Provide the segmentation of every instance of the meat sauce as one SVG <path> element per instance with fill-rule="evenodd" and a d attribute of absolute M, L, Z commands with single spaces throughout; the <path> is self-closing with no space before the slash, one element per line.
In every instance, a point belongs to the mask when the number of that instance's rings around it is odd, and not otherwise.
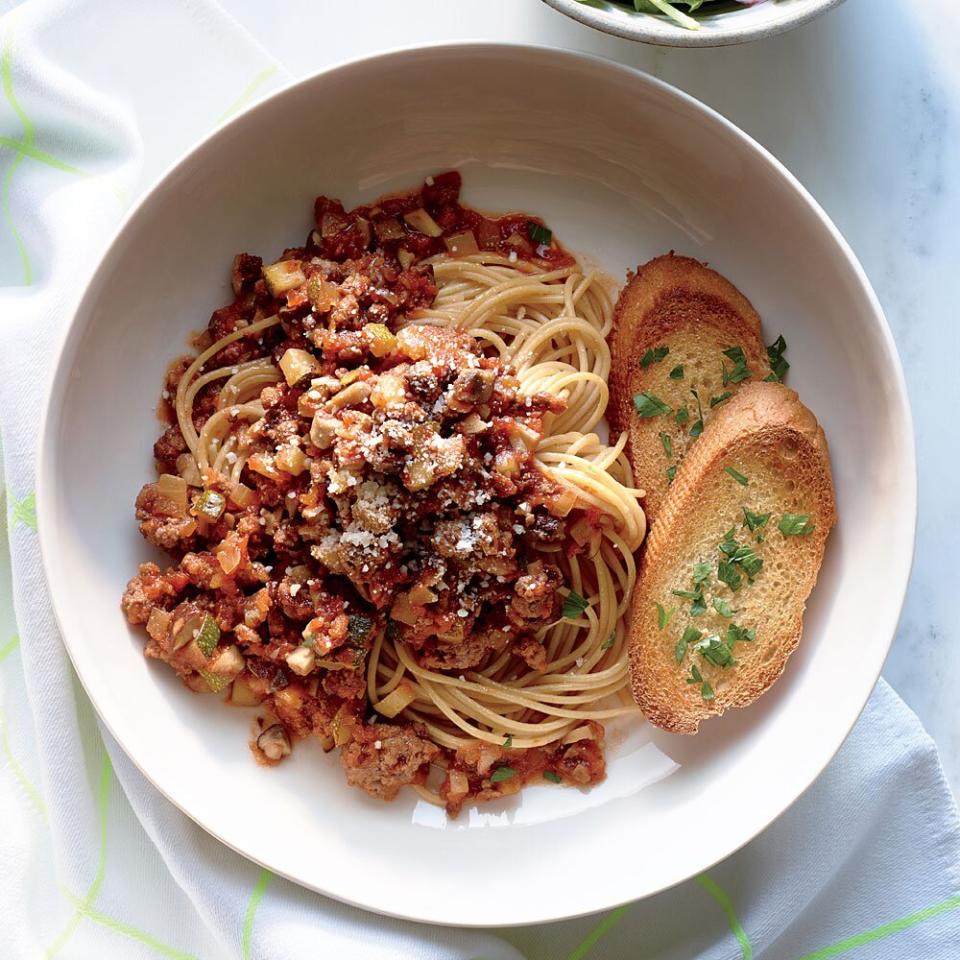
<path fill-rule="evenodd" d="M 265 317 L 280 316 L 281 323 L 222 347 L 204 367 L 205 371 L 269 355 L 284 376 L 261 390 L 262 419 L 234 424 L 235 461 L 244 456 L 239 481 L 227 471 L 198 471 L 167 400 L 169 427 L 153 447 L 161 478 L 140 491 L 135 510 L 143 537 L 171 555 L 171 566 L 143 563 L 122 597 L 126 618 L 147 628 L 146 656 L 166 661 L 193 691 L 229 691 L 231 703 L 264 708 L 252 749 L 261 763 L 279 763 L 298 739 L 316 735 L 327 750 L 337 747 L 348 782 L 387 800 L 406 784 L 423 783 L 432 764 L 446 769 L 439 794 L 453 815 L 468 798 L 488 799 L 513 793 L 532 777 L 583 785 L 603 778 L 602 728 L 573 743 L 523 751 L 476 741 L 456 752 L 437 746 L 420 723 L 397 720 L 381 702 L 379 716 L 367 699 L 367 663 L 376 636 L 407 649 L 422 667 L 458 675 L 506 654 L 524 669 L 545 670 L 548 654 L 535 635 L 559 616 L 563 575 L 540 547 L 578 551 L 567 527 L 589 515 L 537 468 L 533 457 L 547 414 L 562 411 L 563 403 L 550 394 L 521 395 L 515 374 L 465 333 L 407 321 L 437 296 L 432 269 L 421 261 L 441 252 L 478 248 L 558 266 L 574 262 L 539 222 L 522 214 L 492 219 L 459 204 L 460 176 L 453 171 L 428 179 L 421 189 L 349 211 L 324 196 L 315 201 L 316 223 L 304 247 L 289 249 L 272 265 L 246 253 L 235 258 L 231 278 L 235 300 L 214 313 L 198 349 Z M 199 390 L 191 415 L 197 431 L 218 408 L 220 381 Z M 170 365 L 163 396 L 172 399 L 188 362 Z"/>

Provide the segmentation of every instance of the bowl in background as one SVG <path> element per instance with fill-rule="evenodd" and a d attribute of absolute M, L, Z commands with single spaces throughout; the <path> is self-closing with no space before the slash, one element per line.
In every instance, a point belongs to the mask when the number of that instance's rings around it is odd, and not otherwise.
<path fill-rule="evenodd" d="M 543 0 L 550 6 L 562 13 L 600 31 L 627 39 L 668 46 L 698 47 L 732 45 L 775 35 L 794 28 L 839 5 L 844 0 L 768 0 L 742 7 L 734 2 L 719 4 L 720 10 L 713 10 L 714 3 L 706 4 L 694 15 L 701 27 L 697 30 L 684 28 L 666 16 L 636 11 L 631 3 L 620 4 L 609 0 Z M 685 13 L 687 8 L 681 5 L 680 10 Z"/>

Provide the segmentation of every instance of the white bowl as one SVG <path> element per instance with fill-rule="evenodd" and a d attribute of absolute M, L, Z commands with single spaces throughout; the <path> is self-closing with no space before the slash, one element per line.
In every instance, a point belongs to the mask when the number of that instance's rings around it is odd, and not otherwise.
<path fill-rule="evenodd" d="M 129 215 L 90 282 L 62 345 L 43 432 L 38 505 L 43 552 L 58 619 L 79 676 L 108 728 L 139 768 L 165 795 L 216 837 L 270 869 L 334 897 L 384 913 L 439 923 L 486 925 L 530 923 L 583 914 L 654 893 L 698 873 L 754 837 L 805 790 L 837 751 L 873 688 L 896 625 L 910 567 L 915 523 L 915 472 L 911 420 L 895 346 L 864 272 L 825 213 L 778 162 L 722 117 L 668 85 L 620 65 L 568 52 L 508 45 L 464 44 L 399 51 L 335 67 L 284 90 L 215 132 L 172 168 Z M 384 805 L 346 786 L 336 759 L 306 745 L 276 770 L 255 767 L 246 748 L 248 715 L 186 691 L 165 665 L 144 660 L 142 631 L 128 628 L 118 606 L 125 582 L 151 553 L 136 531 L 132 505 L 140 485 L 152 477 L 151 445 L 159 429 L 153 413 L 166 364 L 229 295 L 228 267 L 237 250 L 275 254 L 307 235 L 314 196 L 322 191 L 353 205 L 452 166 L 463 171 L 466 201 L 484 208 L 540 214 L 570 247 L 617 275 L 670 248 L 708 260 L 749 296 L 763 317 L 769 341 L 782 332 L 789 342 L 790 382 L 820 417 L 831 444 L 840 516 L 807 616 L 804 640 L 777 686 L 755 706 L 708 723 L 697 738 L 676 738 L 639 723 L 611 735 L 609 779 L 590 791 L 535 786 L 516 799 L 471 811 L 455 821 L 409 796 Z M 703 811 L 723 810 L 723 829 L 713 829 Z"/>
<path fill-rule="evenodd" d="M 631 2 L 624 6 L 610 0 L 594 0 L 590 4 L 578 0 L 543 0 L 549 5 L 568 16 L 603 32 L 628 39 L 668 46 L 700 47 L 730 45 L 772 36 L 794 28 L 839 5 L 844 0 L 773 0 L 737 9 L 726 7 L 720 12 L 711 11 L 713 4 L 703 6 L 695 16 L 701 27 L 697 30 L 686 29 L 665 16 L 634 11 Z"/>

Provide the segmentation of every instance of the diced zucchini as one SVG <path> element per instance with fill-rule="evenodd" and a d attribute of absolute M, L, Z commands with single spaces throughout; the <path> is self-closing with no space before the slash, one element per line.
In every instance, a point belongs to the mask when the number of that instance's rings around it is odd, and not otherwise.
<path fill-rule="evenodd" d="M 296 260 L 275 262 L 262 268 L 264 280 L 271 295 L 277 297 L 305 282 L 306 278 L 302 270 L 301 262 Z"/>
<path fill-rule="evenodd" d="M 225 689 L 231 682 L 231 677 L 227 675 L 211 672 L 213 671 L 200 670 L 200 675 L 206 683 L 211 692 L 218 693 Z"/>
<path fill-rule="evenodd" d="M 212 521 L 219 520 L 225 509 L 225 498 L 219 492 L 212 490 L 206 490 L 194 498 L 191 512 L 196 516 L 201 516 Z"/>
<path fill-rule="evenodd" d="M 397 340 L 393 334 L 384 324 L 376 323 L 369 323 L 363 329 L 363 334 L 369 345 L 370 353 L 379 358 L 386 356 L 396 348 Z"/>
<path fill-rule="evenodd" d="M 314 356 L 306 350 L 295 348 L 288 348 L 278 363 L 289 386 L 294 385 L 306 376 L 311 375 L 319 371 L 319 364 Z"/>
<path fill-rule="evenodd" d="M 207 658 L 211 657 L 219 642 L 220 636 L 220 631 L 214 619 L 210 614 L 206 614 L 203 620 L 195 639 L 199 648 Z"/>

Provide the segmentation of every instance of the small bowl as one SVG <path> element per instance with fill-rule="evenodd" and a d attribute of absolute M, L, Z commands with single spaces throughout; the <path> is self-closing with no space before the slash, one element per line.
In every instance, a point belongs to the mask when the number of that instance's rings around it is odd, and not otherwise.
<path fill-rule="evenodd" d="M 771 0 L 733 10 L 725 3 L 720 13 L 701 12 L 696 18 L 700 24 L 700 30 L 687 29 L 662 16 L 638 12 L 609 0 L 591 0 L 590 4 L 578 0 L 543 0 L 556 10 L 593 28 L 622 38 L 665 46 L 694 47 L 725 46 L 773 36 L 798 26 L 839 5 L 844 0 Z M 708 11 L 711 4 L 701 10 Z"/>

